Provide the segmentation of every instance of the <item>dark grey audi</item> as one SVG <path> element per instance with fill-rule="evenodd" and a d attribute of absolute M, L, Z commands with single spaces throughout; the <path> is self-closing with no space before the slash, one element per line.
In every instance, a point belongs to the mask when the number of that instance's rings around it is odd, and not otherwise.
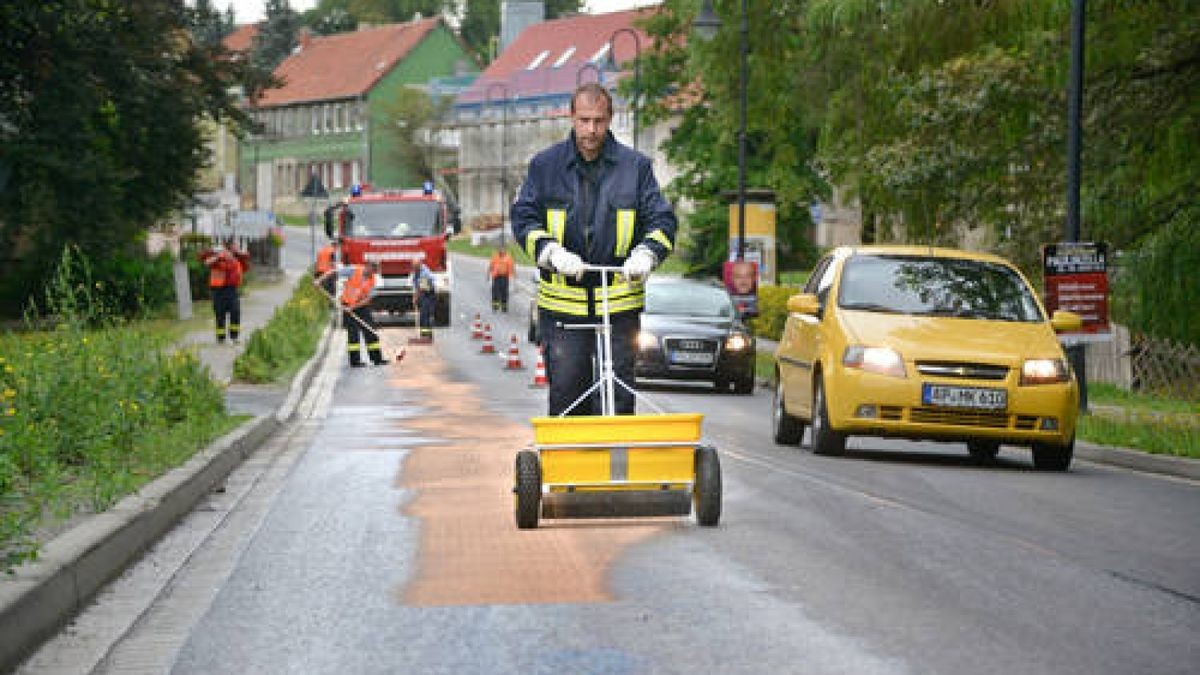
<path fill-rule="evenodd" d="M 648 282 L 646 289 L 646 304 L 641 320 L 635 373 L 638 379 L 668 379 L 712 382 L 718 391 L 732 390 L 740 394 L 747 394 L 753 391 L 756 344 L 753 335 L 739 319 L 733 303 L 724 288 L 707 283 L 673 278 L 657 277 Z"/>

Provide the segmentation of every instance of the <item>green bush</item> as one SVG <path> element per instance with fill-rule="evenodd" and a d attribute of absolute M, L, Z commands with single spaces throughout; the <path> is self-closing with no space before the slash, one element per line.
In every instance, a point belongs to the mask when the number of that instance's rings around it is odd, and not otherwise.
<path fill-rule="evenodd" d="M 97 288 L 76 275 L 85 268 L 70 261 L 62 265 L 49 287 L 46 301 L 56 321 L 51 331 L 0 334 L 0 570 L 37 556 L 36 530 L 78 512 L 99 512 L 169 468 L 179 464 L 234 424 L 225 411 L 224 393 L 190 351 L 171 351 L 168 336 L 151 331 L 146 325 L 117 322 L 105 304 L 95 302 Z"/>
<path fill-rule="evenodd" d="M 789 297 L 801 291 L 799 287 L 785 285 L 779 286 L 768 285 L 758 287 L 758 299 L 759 315 L 751 320 L 750 324 L 751 328 L 756 335 L 774 340 L 780 340 L 787 317 L 786 303 Z"/>
<path fill-rule="evenodd" d="M 294 372 L 313 355 L 318 340 L 329 317 L 328 301 L 307 277 L 302 277 L 298 283 L 294 294 L 288 303 L 277 309 L 267 325 L 256 331 L 251 337 L 245 349 L 234 362 L 234 375 L 237 380 L 255 383 L 271 382 Z"/>
<path fill-rule="evenodd" d="M 1184 211 L 1167 226 L 1147 238 L 1139 249 L 1130 253 L 1120 266 L 1114 282 L 1114 318 L 1135 331 L 1185 344 L 1200 345 L 1200 321 L 1196 320 L 1195 301 L 1200 295 L 1200 241 L 1200 222 L 1200 207 Z"/>

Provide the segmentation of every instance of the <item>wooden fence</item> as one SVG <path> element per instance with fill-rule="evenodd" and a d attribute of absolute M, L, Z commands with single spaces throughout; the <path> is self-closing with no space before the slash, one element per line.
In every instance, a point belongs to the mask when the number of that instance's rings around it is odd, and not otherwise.
<path fill-rule="evenodd" d="M 1180 344 L 1143 335 L 1132 334 L 1122 326 L 1113 325 L 1113 338 L 1110 342 L 1088 343 L 1085 349 L 1088 381 L 1111 383 L 1130 390 L 1160 394 L 1183 399 L 1200 400 L 1200 347 Z"/>

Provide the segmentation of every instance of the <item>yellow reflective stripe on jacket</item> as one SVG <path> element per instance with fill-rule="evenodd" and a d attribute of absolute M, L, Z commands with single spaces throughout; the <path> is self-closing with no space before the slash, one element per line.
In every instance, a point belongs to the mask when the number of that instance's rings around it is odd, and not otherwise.
<path fill-rule="evenodd" d="M 673 245 L 669 237 L 660 230 L 655 230 L 648 235 L 647 238 L 655 240 L 661 244 L 669 251 L 673 250 Z"/>
<path fill-rule="evenodd" d="M 616 240 L 615 253 L 617 257 L 623 257 L 627 256 L 631 246 L 636 218 L 636 211 L 632 209 L 618 209 L 616 216 Z"/>
<path fill-rule="evenodd" d="M 537 256 L 537 242 L 545 238 L 550 238 L 551 236 L 546 230 L 533 230 L 527 234 L 525 249 L 528 255 L 532 258 L 536 260 Z"/>
<path fill-rule="evenodd" d="M 539 281 L 538 296 L 538 306 L 552 311 L 579 316 L 585 316 L 589 314 L 588 288 L 547 281 L 543 279 Z M 644 286 L 640 284 L 631 284 L 625 281 L 615 281 L 608 288 L 609 311 L 615 313 L 644 307 Z M 601 310 L 604 296 L 601 288 L 595 286 L 592 290 L 597 315 Z M 561 278 L 561 274 L 554 277 Z"/>
<path fill-rule="evenodd" d="M 547 209 L 546 216 L 547 228 L 550 234 L 561 244 L 564 240 L 566 217 L 566 209 Z"/>

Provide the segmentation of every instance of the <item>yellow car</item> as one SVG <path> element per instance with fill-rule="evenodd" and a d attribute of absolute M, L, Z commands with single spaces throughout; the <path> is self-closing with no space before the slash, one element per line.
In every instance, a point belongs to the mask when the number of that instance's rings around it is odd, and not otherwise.
<path fill-rule="evenodd" d="M 911 246 L 839 247 L 819 261 L 802 293 L 788 299 L 788 319 L 776 353 L 776 386 L 773 408 L 773 433 L 777 444 L 798 444 L 806 425 L 811 427 L 812 449 L 819 455 L 842 455 L 848 436 L 870 436 L 966 442 L 970 455 L 981 463 L 995 458 L 1001 444 L 1031 446 L 1036 469 L 1065 471 L 1072 460 L 1079 391 L 1055 332 L 1077 330 L 1082 323 L 1078 314 L 1058 310 L 1048 321 L 1045 310 L 1020 270 L 999 256 L 948 249 Z"/>

